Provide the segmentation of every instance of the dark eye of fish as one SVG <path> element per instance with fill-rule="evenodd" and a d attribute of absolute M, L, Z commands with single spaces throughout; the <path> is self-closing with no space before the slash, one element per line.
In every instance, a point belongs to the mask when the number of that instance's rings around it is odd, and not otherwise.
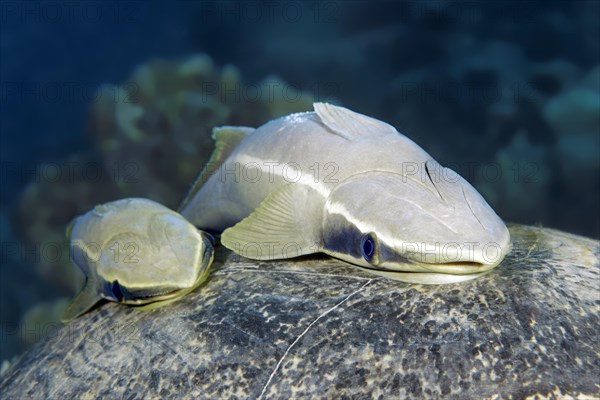
<path fill-rule="evenodd" d="M 112 283 L 111 290 L 111 291 L 114 297 L 117 301 L 121 301 L 123 297 L 123 294 L 121 290 L 120 285 L 117 280 Z"/>
<path fill-rule="evenodd" d="M 364 234 L 361 240 L 361 249 L 362 255 L 365 260 L 370 262 L 372 259 L 375 252 L 375 242 L 371 234 Z"/>

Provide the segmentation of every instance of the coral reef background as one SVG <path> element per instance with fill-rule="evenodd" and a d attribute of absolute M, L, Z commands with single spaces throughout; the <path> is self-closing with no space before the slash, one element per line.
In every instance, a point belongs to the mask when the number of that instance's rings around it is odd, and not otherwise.
<path fill-rule="evenodd" d="M 528 224 L 539 224 L 600 239 L 600 1 L 387 1 L 282 1 L 80 2 L 1 1 L 0 12 L 0 360 L 17 354 L 23 346 L 53 332 L 57 298 L 70 295 L 82 278 L 69 262 L 64 232 L 71 218 L 102 202 L 129 196 L 146 196 L 175 209 L 212 149 L 210 128 L 224 124 L 257 126 L 279 115 L 310 109 L 312 100 L 335 102 L 393 124 L 443 164 L 452 168 L 474 184 L 504 220 Z"/>

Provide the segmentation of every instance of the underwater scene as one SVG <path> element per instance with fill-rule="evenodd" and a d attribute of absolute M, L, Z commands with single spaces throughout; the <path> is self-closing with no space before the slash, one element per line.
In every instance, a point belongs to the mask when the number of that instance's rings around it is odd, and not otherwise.
<path fill-rule="evenodd" d="M 26 397 L 231 398 L 382 397 L 421 398 L 526 398 L 600 397 L 598 350 L 600 318 L 600 0 L 495 1 L 427 0 L 20 1 L 0 0 L 0 383 L 0 398 L 22 392 Z M 452 255 L 479 241 L 494 243 L 500 255 L 490 262 L 484 252 L 467 260 L 457 256 L 441 262 L 417 261 L 432 251 L 405 247 L 408 239 L 422 244 L 459 243 Z M 116 352 L 140 354 L 130 362 L 150 365 L 166 359 L 174 364 L 144 377 L 138 368 L 129 382 L 103 377 Z M 144 338 L 131 345 L 122 330 L 83 341 L 74 332 L 114 321 Z M 114 260 L 130 256 L 143 265 L 162 262 L 161 274 L 119 271 Z M 267 255 L 251 245 L 278 239 L 295 245 Z M 86 243 L 101 243 L 108 261 L 89 263 Z M 37 393 L 26 379 L 30 371 L 49 391 Z M 342 311 L 351 315 L 354 325 L 330 321 Z M 183 383 L 173 373 L 176 368 L 194 377 Z M 35 367 L 40 358 L 67 363 Z M 121 246 L 143 236 L 142 248 Z M 283 185 L 265 183 L 274 170 Z M 137 347 L 150 340 L 163 352 Z M 87 361 L 103 373 L 88 376 Z M 457 340 L 440 340 L 459 331 L 466 335 Z M 422 183 L 407 183 L 405 177 L 418 174 Z M 102 390 L 93 381 L 102 379 L 112 383 Z M 64 365 L 85 370 L 70 376 Z M 204 310 L 186 303 L 194 295 Z M 81 350 L 88 361 L 70 359 Z M 405 340 L 417 330 L 419 343 Z M 423 363 L 438 363 L 430 374 Z M 488 319 L 496 319 L 495 328 L 485 328 Z M 119 345 L 105 352 L 112 337 Z"/>

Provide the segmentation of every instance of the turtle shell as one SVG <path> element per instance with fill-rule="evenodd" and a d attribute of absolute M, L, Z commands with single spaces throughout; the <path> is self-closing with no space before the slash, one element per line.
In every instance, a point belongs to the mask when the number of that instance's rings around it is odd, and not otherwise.
<path fill-rule="evenodd" d="M 107 304 L 35 345 L 11 366 L 2 379 L 0 390 L 4 398 L 69 398 L 86 396 L 90 398 L 391 398 L 557 398 L 570 395 L 575 398 L 597 398 L 600 370 L 598 343 L 600 276 L 600 242 L 549 229 L 510 225 L 514 248 L 501 265 L 477 280 L 437 286 L 404 283 L 376 277 L 334 259 L 313 257 L 281 262 L 256 262 L 229 254 L 204 287 L 169 306 L 149 312 Z"/>

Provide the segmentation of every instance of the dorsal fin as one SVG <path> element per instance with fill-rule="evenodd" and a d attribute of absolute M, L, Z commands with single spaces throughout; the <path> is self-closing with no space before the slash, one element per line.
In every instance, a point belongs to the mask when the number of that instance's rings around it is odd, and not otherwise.
<path fill-rule="evenodd" d="M 223 163 L 231 153 L 244 138 L 253 132 L 255 128 L 239 126 L 223 126 L 213 128 L 212 137 L 215 141 L 215 148 L 208 162 L 204 167 L 194 182 L 191 188 L 178 208 L 179 211 L 183 210 L 202 186 Z"/>
<path fill-rule="evenodd" d="M 398 134 L 397 130 L 389 124 L 342 107 L 333 105 L 328 103 L 314 103 L 313 106 L 315 111 L 325 126 L 331 130 L 336 134 L 348 140 L 354 140 L 358 138 L 376 134 L 388 133 L 391 134 Z"/>

